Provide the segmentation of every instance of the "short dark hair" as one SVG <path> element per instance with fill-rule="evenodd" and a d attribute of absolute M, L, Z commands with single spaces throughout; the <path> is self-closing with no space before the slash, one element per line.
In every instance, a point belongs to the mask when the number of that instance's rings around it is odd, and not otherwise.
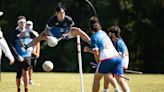
<path fill-rule="evenodd" d="M 17 20 L 18 18 L 18 20 L 22 19 L 26 19 L 26 17 L 24 16 L 18 16 Z"/>
<path fill-rule="evenodd" d="M 63 9 L 65 12 L 65 8 L 63 4 L 61 3 L 63 2 L 59 2 L 55 9 L 56 12 L 59 12 Z"/>
<path fill-rule="evenodd" d="M 119 26 L 112 26 L 108 28 L 108 34 L 110 32 L 114 33 L 117 37 L 120 37 L 121 32 L 121 28 L 120 30 Z"/>
<path fill-rule="evenodd" d="M 92 16 L 89 21 L 90 23 L 90 29 L 93 31 L 97 31 L 101 29 L 101 26 L 99 20 L 96 16 Z"/>
<path fill-rule="evenodd" d="M 90 24 L 94 24 L 95 22 L 99 22 L 99 20 L 96 16 L 92 16 L 90 19 Z"/>

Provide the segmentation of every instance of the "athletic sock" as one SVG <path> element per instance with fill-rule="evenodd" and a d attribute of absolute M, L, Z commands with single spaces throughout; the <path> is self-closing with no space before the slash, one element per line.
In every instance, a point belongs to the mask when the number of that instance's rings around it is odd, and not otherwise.
<path fill-rule="evenodd" d="M 108 89 L 104 89 L 103 92 L 108 92 Z"/>

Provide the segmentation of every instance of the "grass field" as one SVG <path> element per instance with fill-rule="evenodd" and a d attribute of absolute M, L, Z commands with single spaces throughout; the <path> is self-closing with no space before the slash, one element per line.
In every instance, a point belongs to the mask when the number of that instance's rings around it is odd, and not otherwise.
<path fill-rule="evenodd" d="M 36 83 L 36 85 L 30 86 L 29 87 L 29 92 L 80 92 L 80 78 L 78 73 L 35 73 L 34 72 L 33 79 Z M 156 74 L 146 74 L 141 75 L 127 74 L 126 77 L 130 78 L 130 81 L 127 81 L 131 89 L 131 92 L 164 92 L 164 75 Z M 16 92 L 16 85 L 15 78 L 16 74 L 14 73 L 2 73 L 1 76 L 0 88 L 0 92 Z M 94 75 L 92 73 L 90 74 L 84 74 L 84 82 L 85 92 L 91 92 L 92 84 Z M 100 92 L 102 92 L 103 86 L 103 81 L 101 81 L 101 85 Z M 113 92 L 113 89 L 110 85 L 109 90 L 109 92 Z M 23 86 L 22 87 L 23 89 Z"/>

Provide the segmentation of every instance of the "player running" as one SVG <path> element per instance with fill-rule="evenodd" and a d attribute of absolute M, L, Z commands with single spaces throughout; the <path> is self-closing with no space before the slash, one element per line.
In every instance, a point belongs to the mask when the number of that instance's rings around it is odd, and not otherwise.
<path fill-rule="evenodd" d="M 123 69 L 126 69 L 124 70 L 128 69 L 129 61 L 129 54 L 128 49 L 125 43 L 121 37 L 120 35 L 121 33 L 121 29 L 117 26 L 111 26 L 108 30 L 108 34 L 112 40 L 114 45 L 116 49 L 119 53 L 123 60 L 122 61 L 122 65 Z"/>
<path fill-rule="evenodd" d="M 95 73 L 93 85 L 92 90 L 92 92 L 98 92 L 99 90 L 100 85 L 100 81 L 102 77 L 111 73 L 112 73 L 118 82 L 124 92 L 130 92 L 129 86 L 128 85 L 125 80 L 121 77 L 119 76 L 123 76 L 122 61 L 122 60 L 119 54 L 114 47 L 111 40 L 110 39 L 106 33 L 102 30 L 101 31 L 101 26 L 97 18 L 98 17 L 91 17 L 90 22 L 90 26 L 91 30 L 93 33 L 92 37 L 91 35 L 91 40 L 92 48 L 86 47 L 88 48 L 84 48 L 84 52 L 90 52 L 94 54 L 95 59 L 98 63 L 97 69 Z"/>
<path fill-rule="evenodd" d="M 55 13 L 49 20 L 44 31 L 29 44 L 25 47 L 27 48 L 31 46 L 33 46 L 37 43 L 42 40 L 47 40 L 49 35 L 53 36 L 57 38 L 64 37 L 66 39 L 70 39 L 76 37 L 78 35 L 80 35 L 83 40 L 88 43 L 90 43 L 90 39 L 88 35 L 83 31 L 79 28 L 75 27 L 71 27 L 74 25 L 74 22 L 71 17 L 70 17 L 66 15 L 65 14 L 65 10 L 64 6 L 60 3 L 59 3 L 55 10 Z"/>

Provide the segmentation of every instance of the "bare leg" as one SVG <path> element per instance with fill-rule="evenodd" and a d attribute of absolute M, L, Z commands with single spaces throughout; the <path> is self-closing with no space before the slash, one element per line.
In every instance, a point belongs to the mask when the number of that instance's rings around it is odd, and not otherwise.
<path fill-rule="evenodd" d="M 27 46 L 29 47 L 34 46 L 39 42 L 43 40 L 47 40 L 48 38 L 47 39 L 48 31 L 46 30 L 42 32 L 39 36 L 34 38 Z"/>
<path fill-rule="evenodd" d="M 21 80 L 17 78 L 16 79 L 17 89 L 18 91 L 16 92 L 20 92 L 20 85 L 21 87 L 20 83 L 21 85 Z"/>
<path fill-rule="evenodd" d="M 32 79 L 33 67 L 34 66 L 30 65 L 29 72 L 29 80 L 33 80 Z"/>
<path fill-rule="evenodd" d="M 22 75 L 23 73 L 24 86 L 25 89 L 28 89 L 29 79 L 28 71 L 25 71 L 23 68 L 23 72 Z"/>
<path fill-rule="evenodd" d="M 108 92 L 109 81 L 108 76 L 104 76 L 104 88 L 103 92 Z"/>
<path fill-rule="evenodd" d="M 100 85 L 100 81 L 103 76 L 103 74 L 97 73 L 95 73 L 94 78 L 93 87 L 92 88 L 92 92 L 98 92 L 99 90 Z"/>
<path fill-rule="evenodd" d="M 90 37 L 83 31 L 79 28 L 75 27 L 72 27 L 71 30 L 71 34 L 74 38 L 75 37 L 78 35 L 82 38 L 82 40 L 90 44 Z"/>
<path fill-rule="evenodd" d="M 110 75 L 105 75 L 104 78 L 104 89 L 108 89 L 109 81 L 111 84 L 114 88 L 114 89 L 118 89 L 118 85 L 116 79 L 114 78 L 112 74 L 108 74 Z"/>
<path fill-rule="evenodd" d="M 121 87 L 123 91 L 124 92 L 130 92 L 129 86 L 128 85 L 124 79 L 123 78 L 116 75 L 114 75 L 116 79 Z"/>

